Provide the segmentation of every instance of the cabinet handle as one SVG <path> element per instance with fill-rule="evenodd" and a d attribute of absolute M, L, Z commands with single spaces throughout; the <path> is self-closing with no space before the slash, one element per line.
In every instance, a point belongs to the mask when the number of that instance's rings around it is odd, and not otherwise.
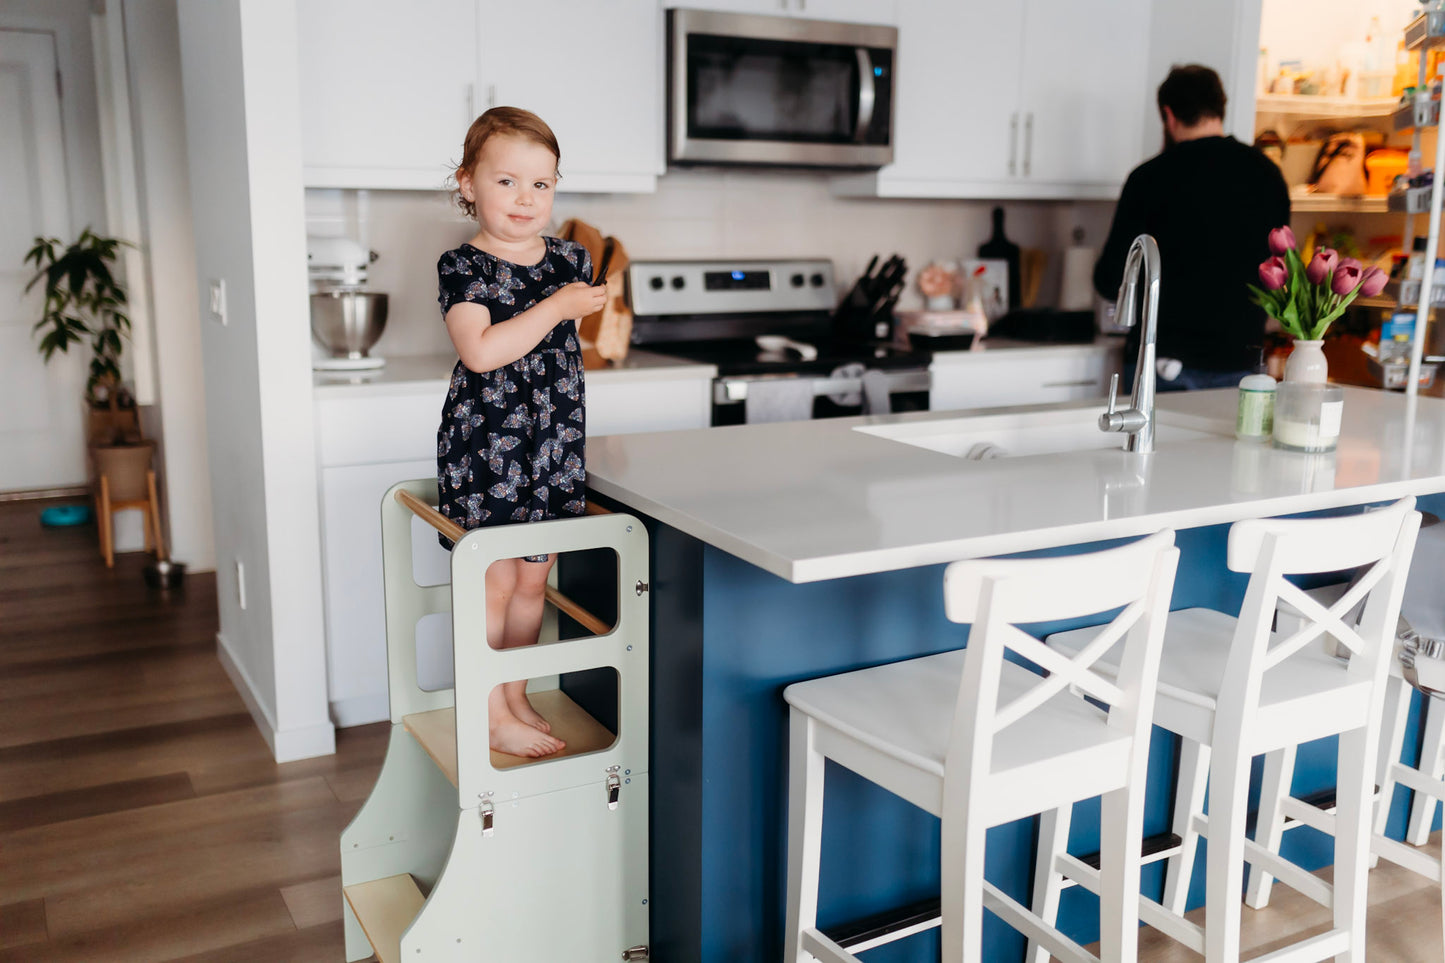
<path fill-rule="evenodd" d="M 1010 118 L 1010 123 L 1008 172 L 1009 176 L 1014 176 L 1017 172 L 1018 136 L 1019 117 L 1017 112 L 1013 112 Z"/>
<path fill-rule="evenodd" d="M 467 123 L 470 124 L 476 118 L 477 114 L 475 107 L 475 85 L 470 83 L 465 85 L 465 95 L 467 115 Z"/>
<path fill-rule="evenodd" d="M 491 109 L 497 105 L 497 94 L 495 84 L 490 84 L 487 88 L 487 109 Z"/>
<path fill-rule="evenodd" d="M 1099 384 L 1098 380 L 1093 378 L 1084 379 L 1069 381 L 1064 381 L 1046 382 L 1041 385 L 1042 388 L 1067 388 L 1082 387 L 1097 388 Z"/>
<path fill-rule="evenodd" d="M 1025 145 L 1023 163 L 1023 172 L 1024 176 L 1031 176 L 1032 132 L 1033 134 L 1033 113 L 1029 112 L 1025 114 L 1024 137 Z"/>

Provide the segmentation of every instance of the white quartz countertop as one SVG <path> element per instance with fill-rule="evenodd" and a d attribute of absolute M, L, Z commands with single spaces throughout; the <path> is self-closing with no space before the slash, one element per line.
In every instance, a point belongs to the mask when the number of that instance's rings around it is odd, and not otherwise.
<path fill-rule="evenodd" d="M 447 386 L 457 359 L 455 355 L 405 356 L 389 358 L 383 368 L 366 371 L 313 371 L 314 395 L 319 398 L 363 394 L 409 393 L 414 392 L 437 393 Z M 586 382 L 597 384 L 618 381 L 634 382 L 655 379 L 693 378 L 710 380 L 716 377 L 716 367 L 644 351 L 633 349 L 620 364 L 606 363 L 593 367 L 590 359 L 585 372 Z"/>
<path fill-rule="evenodd" d="M 1044 411 L 1074 412 L 1085 422 L 1103 408 L 1097 403 L 967 412 L 933 412 L 600 437 L 588 441 L 589 487 L 792 582 L 809 582 L 1013 552 L 1139 535 L 1166 527 L 1185 528 L 1445 491 L 1445 401 L 1347 387 L 1339 448 L 1330 454 L 1306 455 L 1233 439 L 1236 389 L 1159 395 L 1160 442 L 1147 457 L 1112 448 L 973 461 L 857 430 L 928 431 L 932 422 L 1004 415 Z"/>

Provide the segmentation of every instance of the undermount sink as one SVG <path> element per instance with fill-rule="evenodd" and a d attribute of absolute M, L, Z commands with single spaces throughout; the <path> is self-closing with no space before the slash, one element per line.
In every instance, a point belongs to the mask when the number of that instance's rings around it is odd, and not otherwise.
<path fill-rule="evenodd" d="M 1123 448 L 1126 435 L 1101 431 L 1097 424 L 1101 406 L 1028 411 L 855 427 L 856 431 L 958 457 L 982 460 L 995 458 Z M 1155 438 L 1158 445 L 1220 437 L 1220 433 L 1170 424 L 1166 412 L 1157 412 Z"/>

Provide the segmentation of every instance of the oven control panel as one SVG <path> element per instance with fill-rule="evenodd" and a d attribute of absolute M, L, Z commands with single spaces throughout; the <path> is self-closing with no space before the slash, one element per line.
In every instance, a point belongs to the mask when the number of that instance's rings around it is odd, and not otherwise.
<path fill-rule="evenodd" d="M 650 317 L 676 315 L 743 314 L 756 312 L 831 311 L 837 303 L 832 261 L 824 259 L 798 260 L 696 261 L 632 261 L 626 271 L 633 314 Z"/>

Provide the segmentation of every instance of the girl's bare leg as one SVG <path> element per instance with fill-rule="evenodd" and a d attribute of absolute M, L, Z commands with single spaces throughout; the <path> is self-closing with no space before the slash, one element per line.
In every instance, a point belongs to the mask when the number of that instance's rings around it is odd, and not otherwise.
<path fill-rule="evenodd" d="M 530 715 L 536 716 L 525 696 L 525 680 L 498 685 L 488 696 L 490 748 L 515 755 L 538 757 L 563 749 L 564 743 L 529 724 L 513 711 L 510 690 L 520 689 L 520 698 Z M 529 564 L 516 559 L 502 559 L 489 566 L 485 579 L 487 598 L 487 634 L 489 643 L 494 649 L 506 648 L 508 612 L 518 588 L 518 567 Z M 541 619 L 530 640 L 535 643 Z"/>
<path fill-rule="evenodd" d="M 501 646 L 505 648 L 535 644 L 538 640 L 545 604 L 545 592 L 548 575 L 555 561 L 555 553 L 545 562 L 529 562 L 519 559 L 515 561 L 515 588 L 506 611 Z M 526 681 L 518 681 L 504 684 L 507 704 L 516 718 L 544 733 L 550 733 L 552 727 L 531 705 L 526 694 Z"/>

